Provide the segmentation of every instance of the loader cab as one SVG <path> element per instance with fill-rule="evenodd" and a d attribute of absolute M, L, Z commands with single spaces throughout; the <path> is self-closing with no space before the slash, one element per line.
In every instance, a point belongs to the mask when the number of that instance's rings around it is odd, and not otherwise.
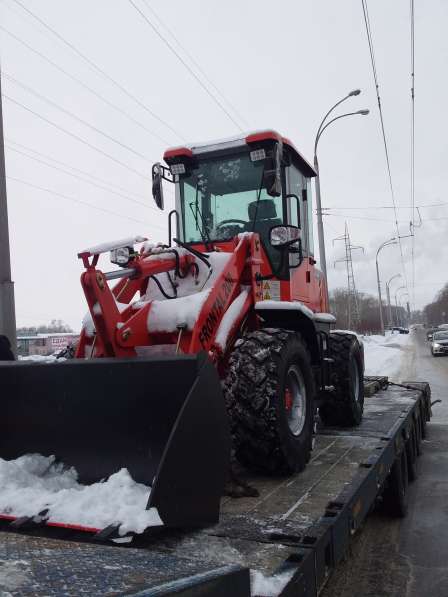
<path fill-rule="evenodd" d="M 220 245 L 225 249 L 226 242 L 231 241 L 240 233 L 251 232 L 258 233 L 272 268 L 281 279 L 290 279 L 290 266 L 297 267 L 305 254 L 312 254 L 311 201 L 309 195 L 309 183 L 315 172 L 289 141 L 272 130 L 205 145 L 176 148 L 165 152 L 164 158 L 174 179 L 176 190 L 176 209 L 178 216 L 178 235 L 181 240 L 192 245 Z M 270 232 L 273 227 L 286 224 L 297 226 L 301 231 L 301 251 L 286 257 L 270 241 Z"/>

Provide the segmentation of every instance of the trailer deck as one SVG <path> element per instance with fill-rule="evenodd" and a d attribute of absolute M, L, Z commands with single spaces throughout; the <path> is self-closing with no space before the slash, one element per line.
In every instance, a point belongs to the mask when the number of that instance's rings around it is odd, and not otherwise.
<path fill-rule="evenodd" d="M 420 442 L 431 414 L 429 385 L 413 383 L 408 387 L 392 385 L 366 398 L 363 422 L 359 427 L 348 429 L 319 428 L 312 456 L 305 471 L 297 475 L 279 479 L 248 475 L 247 482 L 259 490 L 259 498 L 222 498 L 220 524 L 206 529 L 187 532 L 167 532 L 136 537 L 131 546 L 101 545 L 77 541 L 77 535 L 58 535 L 42 537 L 43 529 L 33 529 L 34 536 L 20 534 L 3 525 L 4 532 L 0 534 L 0 589 L 11 595 L 179 595 L 201 595 L 248 597 L 250 593 L 249 570 L 257 571 L 276 585 L 281 594 L 308 597 L 317 595 L 332 571 L 347 552 L 351 535 L 355 533 L 374 504 L 396 458 L 414 436 Z"/>

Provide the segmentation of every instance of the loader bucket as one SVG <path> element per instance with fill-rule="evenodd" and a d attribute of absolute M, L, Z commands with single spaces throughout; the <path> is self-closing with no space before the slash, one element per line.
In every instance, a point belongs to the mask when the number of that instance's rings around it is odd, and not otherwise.
<path fill-rule="evenodd" d="M 0 457 L 8 461 L 29 453 L 39 453 L 45 456 L 55 455 L 57 460 L 77 469 L 80 484 L 92 484 L 106 478 L 123 468 L 127 468 L 134 480 L 152 487 L 147 507 L 156 507 L 164 525 L 169 527 L 202 526 L 218 521 L 220 502 L 230 457 L 230 439 L 226 411 L 216 370 L 205 354 L 144 359 L 106 359 L 76 360 L 59 363 L 0 362 Z"/>

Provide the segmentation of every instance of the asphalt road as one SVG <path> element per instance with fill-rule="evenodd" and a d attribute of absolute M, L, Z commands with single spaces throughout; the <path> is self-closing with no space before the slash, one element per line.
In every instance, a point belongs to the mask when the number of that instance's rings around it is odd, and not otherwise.
<path fill-rule="evenodd" d="M 412 334 L 411 345 L 406 350 L 402 380 L 428 381 L 431 386 L 433 400 L 439 399 L 443 402 L 433 406 L 433 417 L 428 427 L 428 436 L 424 443 L 424 452 L 418 460 L 419 478 L 409 487 L 409 514 L 404 520 L 392 519 L 375 512 L 368 517 L 362 530 L 355 536 L 347 560 L 340 565 L 322 593 L 322 597 L 448 597 L 448 357 L 431 357 L 423 332 L 417 332 Z"/>

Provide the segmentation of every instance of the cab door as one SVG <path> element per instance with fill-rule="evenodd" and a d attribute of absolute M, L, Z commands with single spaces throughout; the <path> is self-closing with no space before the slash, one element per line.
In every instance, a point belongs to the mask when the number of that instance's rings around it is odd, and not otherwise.
<path fill-rule="evenodd" d="M 309 244 L 306 179 L 293 164 L 286 168 L 287 173 L 286 180 L 287 198 L 287 203 L 286 207 L 289 224 L 297 226 L 301 229 L 302 251 L 303 259 L 300 264 L 300 255 L 293 253 L 289 257 L 290 273 L 290 290 L 291 300 L 296 300 L 308 304 L 310 301 L 310 293 L 311 269 L 309 255 Z"/>

